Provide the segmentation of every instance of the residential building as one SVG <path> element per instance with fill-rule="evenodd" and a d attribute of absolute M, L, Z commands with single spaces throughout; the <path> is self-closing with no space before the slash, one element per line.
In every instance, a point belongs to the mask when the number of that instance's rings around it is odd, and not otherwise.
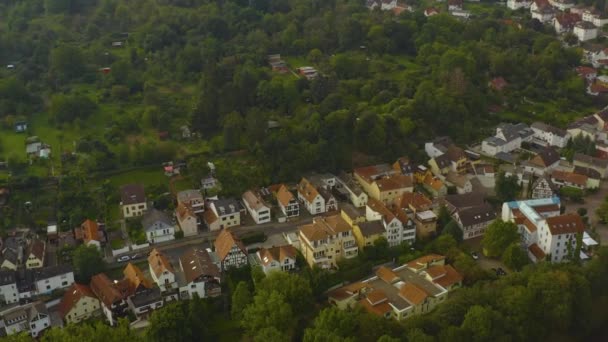
<path fill-rule="evenodd" d="M 480 193 L 472 192 L 473 193 L 448 195 L 443 198 L 443 203 L 451 214 L 452 214 L 458 211 L 478 206 L 485 204 L 484 195 Z"/>
<path fill-rule="evenodd" d="M 367 246 L 372 246 L 374 242 L 378 239 L 382 237 L 386 238 L 386 231 L 381 220 L 376 220 L 374 221 L 370 221 L 358 223 L 352 226 L 352 231 L 358 246 L 361 249 Z"/>
<path fill-rule="evenodd" d="M 594 81 L 596 78 L 598 74 L 596 69 L 591 67 L 585 66 L 580 66 L 575 68 L 576 74 L 585 79 L 585 81 L 590 82 Z"/>
<path fill-rule="evenodd" d="M 368 279 L 350 284 L 332 291 L 328 295 L 329 303 L 343 310 L 361 307 L 368 312 L 386 318 L 390 318 L 399 321 L 415 315 L 422 314 L 432 311 L 435 307 L 446 299 L 449 291 L 461 286 L 463 277 L 450 265 L 445 265 L 445 258 L 437 255 L 429 255 L 413 261 L 405 265 L 392 269 L 382 266 L 376 271 L 374 276 Z"/>
<path fill-rule="evenodd" d="M 508 0 L 507 3 L 507 7 L 512 10 L 517 10 L 523 8 L 525 9 L 530 8 L 533 2 L 529 0 Z"/>
<path fill-rule="evenodd" d="M 42 302 L 35 302 L 26 305 L 14 307 L 8 309 L 0 312 L 0 336 L 4 336 L 18 334 L 24 332 L 28 332 L 31 337 L 35 338 L 39 337 L 41 332 L 51 326 L 50 315 L 45 304 Z"/>
<path fill-rule="evenodd" d="M 17 303 L 19 300 L 19 295 L 17 285 L 16 273 L 14 271 L 6 270 L 2 270 L 0 273 L 0 304 L 8 304 Z"/>
<path fill-rule="evenodd" d="M 564 187 L 570 187 L 577 188 L 581 190 L 586 189 L 587 185 L 587 176 L 571 172 L 569 172 L 554 170 L 551 175 L 551 179 L 553 183 L 559 188 Z"/>
<path fill-rule="evenodd" d="M 167 257 L 161 252 L 154 248 L 150 253 L 148 257 L 149 271 L 153 281 L 155 282 L 162 292 L 165 292 L 173 290 L 177 288 L 176 273 L 172 265 Z"/>
<path fill-rule="evenodd" d="M 425 17 L 429 17 L 431 16 L 438 15 L 439 14 L 439 10 L 433 7 L 428 7 L 430 8 L 426 8 L 424 12 Z"/>
<path fill-rule="evenodd" d="M 548 3 L 547 0 L 535 0 L 530 9 L 531 15 L 533 19 L 537 19 L 542 23 L 550 23 L 554 19 L 556 12 Z M 534 5 L 538 3 L 545 3 L 548 5 L 536 6 Z"/>
<path fill-rule="evenodd" d="M 175 226 L 171 219 L 167 215 L 160 211 L 155 209 L 153 209 L 146 212 L 143 217 L 142 222 L 143 227 L 146 233 L 147 241 L 151 244 L 169 241 L 175 239 Z"/>
<path fill-rule="evenodd" d="M 448 0 L 448 11 L 453 12 L 451 11 L 462 10 L 463 8 L 463 0 Z"/>
<path fill-rule="evenodd" d="M 554 146 L 558 148 L 564 148 L 570 138 L 570 134 L 566 131 L 544 123 L 542 122 L 535 122 L 530 126 L 534 133 L 534 142 L 538 143 L 545 146 Z"/>
<path fill-rule="evenodd" d="M 416 236 L 416 227 L 411 214 L 409 214 L 400 208 L 394 207 L 393 211 L 389 210 L 383 203 L 372 198 L 371 197 L 366 206 L 366 219 L 369 221 L 381 220 L 382 223 L 386 232 L 386 236 L 389 246 L 399 246 L 403 241 L 411 245 L 415 242 Z"/>
<path fill-rule="evenodd" d="M 487 228 L 496 218 L 496 214 L 491 205 L 487 204 L 480 205 L 460 210 L 455 213 L 454 218 L 463 233 L 463 239 L 465 240 L 481 236 L 483 236 Z"/>
<path fill-rule="evenodd" d="M 87 219 L 82 223 L 81 228 L 84 243 L 88 246 L 92 245 L 101 250 L 101 240 L 99 232 L 99 227 L 97 222 L 89 219 Z"/>
<path fill-rule="evenodd" d="M 221 275 L 220 270 L 216 264 L 212 261 L 209 251 L 198 247 L 192 247 L 180 256 L 179 262 L 184 275 L 184 285 L 180 284 L 180 299 L 188 299 L 192 298 L 196 295 L 200 298 L 215 297 L 221 295 Z"/>
<path fill-rule="evenodd" d="M 459 174 L 453 171 L 449 171 L 446 177 L 446 181 L 452 186 L 456 188 L 458 194 L 468 193 L 473 191 L 473 187 L 471 182 L 467 176 Z"/>
<path fill-rule="evenodd" d="M 597 38 L 598 34 L 598 27 L 591 22 L 585 21 L 580 21 L 574 25 L 573 32 L 580 42 L 585 42 L 583 41 L 591 40 Z"/>
<path fill-rule="evenodd" d="M 180 204 L 189 208 L 195 214 L 202 214 L 205 209 L 205 203 L 204 198 L 200 190 L 192 189 L 181 191 L 177 193 L 177 199 L 178 207 Z"/>
<path fill-rule="evenodd" d="M 437 157 L 430 159 L 428 163 L 434 175 L 438 176 L 447 174 L 451 169 L 452 165 L 448 155 L 444 154 Z"/>
<path fill-rule="evenodd" d="M 164 306 L 164 302 L 163 297 L 159 288 L 157 287 L 153 287 L 129 297 L 127 301 L 129 308 L 137 317 L 145 317 L 149 314 L 151 310 L 162 308 Z"/>
<path fill-rule="evenodd" d="M 539 153 L 531 159 L 522 163 L 525 172 L 528 172 L 537 176 L 541 176 L 545 174 L 545 173 L 549 173 L 558 166 L 561 159 L 560 154 L 552 147 L 546 147 Z"/>
<path fill-rule="evenodd" d="M 347 191 L 350 202 L 356 207 L 364 207 L 368 200 L 368 195 L 361 187 L 353 177 L 351 174 L 341 173 L 337 180 L 339 187 Z"/>
<path fill-rule="evenodd" d="M 333 268 L 337 268 L 337 261 L 343 258 L 352 258 L 358 256 L 358 248 L 350 225 L 338 214 L 324 217 L 314 217 L 312 224 L 304 225 L 299 227 L 299 239 L 303 256 L 311 267 L 317 266 L 324 269 Z"/>
<path fill-rule="evenodd" d="M 354 177 L 366 192 L 370 198 L 374 198 L 384 203 L 391 203 L 394 199 L 399 197 L 405 192 L 413 192 L 413 177 L 400 174 L 387 164 L 376 165 L 354 169 Z"/>
<path fill-rule="evenodd" d="M 600 184 L 601 177 L 599 171 L 598 173 L 595 169 L 578 166 L 575 166 L 573 170 L 574 173 L 586 176 L 587 178 L 587 186 L 585 186 L 589 189 L 595 189 L 599 188 Z"/>
<path fill-rule="evenodd" d="M 416 236 L 421 239 L 426 239 L 435 235 L 436 233 L 436 227 L 438 218 L 432 210 L 428 210 L 424 211 L 419 211 L 415 212 L 414 216 L 414 220 L 416 231 Z"/>
<path fill-rule="evenodd" d="M 356 224 L 366 222 L 365 211 L 355 207 L 350 204 L 346 204 L 342 206 L 340 214 L 341 216 L 351 227 Z"/>
<path fill-rule="evenodd" d="M 250 214 L 256 224 L 260 224 L 267 223 L 271 221 L 271 217 L 270 206 L 262 199 L 260 195 L 249 190 L 243 194 L 242 199 L 245 206 L 247 210 Z"/>
<path fill-rule="evenodd" d="M 304 205 L 309 212 L 314 215 L 332 211 L 338 210 L 338 203 L 337 201 L 330 191 L 323 187 L 323 184 L 315 183 L 307 178 L 302 178 L 297 188 L 298 194 L 298 198 Z"/>
<path fill-rule="evenodd" d="M 71 265 L 67 264 L 63 264 L 59 265 L 42 268 L 37 268 L 32 271 L 34 284 L 37 295 L 49 294 L 56 290 L 69 288 L 74 282 L 74 274 Z"/>
<path fill-rule="evenodd" d="M 531 197 L 532 199 L 549 198 L 556 196 L 559 192 L 559 190 L 548 176 L 542 176 L 535 180 L 532 186 L 532 192 Z"/>
<path fill-rule="evenodd" d="M 296 260 L 297 252 L 296 248 L 290 245 L 283 246 L 279 246 L 270 248 L 262 248 L 255 253 L 265 274 L 276 271 L 288 271 L 295 270 L 296 266 Z"/>
<path fill-rule="evenodd" d="M 584 233 L 584 224 L 580 216 L 574 213 L 560 215 L 560 202 L 558 197 L 545 199 L 509 202 L 503 204 L 502 213 L 503 220 L 516 223 L 522 238 L 522 242 L 527 249 L 529 257 L 535 262 L 544 261 L 559 262 L 571 259 L 576 247 L 577 235 Z M 587 258 L 583 251 L 580 257 Z"/>
<path fill-rule="evenodd" d="M 143 185 L 135 184 L 130 184 L 122 187 L 121 190 L 121 203 L 122 213 L 124 218 L 134 217 L 143 215 L 147 209 L 147 202 Z"/>
<path fill-rule="evenodd" d="M 508 153 L 521 147 L 521 143 L 531 141 L 534 133 L 528 126 L 522 123 L 517 124 L 502 124 L 497 127 L 495 136 L 483 140 L 481 149 L 484 154 L 491 156 L 495 156 L 500 153 Z"/>
<path fill-rule="evenodd" d="M 210 230 L 214 231 L 241 225 L 240 212 L 241 205 L 234 199 L 222 199 L 213 201 L 209 204 L 210 210 L 205 211 L 204 215 L 205 221 Z"/>
<path fill-rule="evenodd" d="M 606 14 L 599 11 L 591 10 L 587 9 L 582 12 L 582 19 L 583 21 L 587 21 L 593 23 L 596 27 L 600 28 L 605 25 L 608 24 L 608 17 Z"/>
<path fill-rule="evenodd" d="M 281 184 L 275 194 L 276 199 L 280 209 L 284 216 L 288 218 L 295 217 L 299 217 L 299 203 L 291 191 L 283 184 Z"/>
<path fill-rule="evenodd" d="M 441 197 L 447 195 L 447 188 L 444 182 L 440 178 L 436 177 L 431 174 L 427 174 L 423 180 L 422 184 L 423 188 L 431 194 L 434 198 Z"/>
<path fill-rule="evenodd" d="M 575 13 L 565 13 L 565 12 L 555 16 L 554 25 L 555 31 L 559 34 L 568 32 L 572 32 L 576 24 L 582 20 L 580 15 Z"/>
<path fill-rule="evenodd" d="M 151 280 L 146 277 L 139 267 L 131 263 L 129 263 L 123 271 L 124 277 L 122 281 L 120 281 L 118 285 L 126 295 L 127 304 L 131 312 L 133 312 L 138 318 L 142 315 L 148 314 L 149 311 L 160 308 L 165 304 L 160 290 Z"/>
<path fill-rule="evenodd" d="M 90 285 L 91 290 L 100 301 L 103 314 L 112 326 L 116 323 L 117 319 L 126 315 L 126 310 L 128 306 L 127 302 L 125 301 L 126 295 L 123 295 L 115 283 L 110 280 L 103 272 L 92 277 Z"/>
<path fill-rule="evenodd" d="M 567 9 L 573 8 L 576 4 L 573 0 L 548 0 L 549 3 L 555 8 L 561 11 L 565 11 Z"/>
<path fill-rule="evenodd" d="M 175 213 L 178 225 L 178 229 L 182 231 L 185 237 L 194 236 L 198 234 L 199 218 L 192 210 L 190 207 L 182 203 L 179 203 L 176 208 Z"/>
<path fill-rule="evenodd" d="M 88 286 L 79 284 L 73 284 L 65 293 L 59 305 L 59 312 L 63 321 L 67 324 L 79 323 L 101 313 L 101 308 L 99 300 Z"/>
<path fill-rule="evenodd" d="M 453 141 L 449 137 L 445 136 L 441 136 L 434 139 L 433 141 L 425 143 L 425 151 L 429 158 L 435 158 L 446 153 L 449 147 L 450 146 L 454 145 Z"/>
<path fill-rule="evenodd" d="M 582 154 L 583 153 L 575 153 L 573 159 L 573 163 L 576 168 L 576 166 L 593 169 L 599 173 L 601 178 L 605 178 L 608 172 L 608 159 L 602 159 Z"/>
<path fill-rule="evenodd" d="M 232 267 L 238 268 L 244 266 L 248 263 L 247 254 L 247 249 L 240 239 L 235 236 L 230 230 L 224 229 L 218 236 L 214 242 L 215 252 L 219 258 L 220 267 L 223 272 Z"/>
<path fill-rule="evenodd" d="M 46 249 L 46 244 L 44 241 L 37 239 L 33 239 L 30 243 L 27 250 L 26 268 L 29 269 L 40 268 L 44 266 L 45 255 Z"/>

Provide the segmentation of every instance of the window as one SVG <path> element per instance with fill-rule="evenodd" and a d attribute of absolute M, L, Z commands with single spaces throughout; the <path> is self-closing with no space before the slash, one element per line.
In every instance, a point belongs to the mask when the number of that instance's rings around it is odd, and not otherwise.
<path fill-rule="evenodd" d="M 197 285 L 193 284 L 191 286 L 192 289 L 196 288 L 196 286 Z"/>
<path fill-rule="evenodd" d="M 47 290 L 50 290 L 51 288 L 50 284 L 49 286 L 48 284 L 46 287 Z"/>
<path fill-rule="evenodd" d="M 140 205 L 139 204 L 138 209 L 144 209 L 144 205 Z"/>

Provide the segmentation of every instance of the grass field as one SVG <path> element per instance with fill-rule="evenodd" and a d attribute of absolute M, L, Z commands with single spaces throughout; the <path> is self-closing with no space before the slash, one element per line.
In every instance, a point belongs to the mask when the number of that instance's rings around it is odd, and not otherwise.
<path fill-rule="evenodd" d="M 168 184 L 169 178 L 163 173 L 161 165 L 157 166 L 152 166 L 130 171 L 125 172 L 114 175 L 107 178 L 113 186 L 119 187 L 126 184 L 133 183 L 137 183 L 147 185 L 151 185 Z"/>

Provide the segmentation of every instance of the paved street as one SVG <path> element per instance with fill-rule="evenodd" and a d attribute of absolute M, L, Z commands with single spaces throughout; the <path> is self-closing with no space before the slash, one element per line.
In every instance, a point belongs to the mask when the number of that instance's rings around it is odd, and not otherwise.
<path fill-rule="evenodd" d="M 219 231 L 211 232 L 205 231 L 194 237 L 190 237 L 163 243 L 155 244 L 143 249 L 126 253 L 128 255 L 140 254 L 147 255 L 152 248 L 156 248 L 172 256 L 178 256 L 187 248 L 193 245 L 202 245 L 209 248 L 219 233 Z M 301 220 L 282 223 L 271 223 L 260 225 L 242 226 L 229 228 L 238 236 L 242 236 L 247 233 L 256 232 L 262 232 L 268 236 L 275 234 L 279 234 L 287 232 L 292 232 L 297 230 L 298 226 L 312 222 L 312 218 L 306 218 Z M 106 257 L 106 261 L 109 263 L 110 267 L 115 267 L 124 265 L 124 263 L 117 263 L 115 257 Z"/>

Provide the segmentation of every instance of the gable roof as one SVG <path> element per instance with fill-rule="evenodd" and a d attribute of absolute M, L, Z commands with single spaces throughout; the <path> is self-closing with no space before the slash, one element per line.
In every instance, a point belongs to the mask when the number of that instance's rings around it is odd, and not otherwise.
<path fill-rule="evenodd" d="M 45 242 L 41 240 L 37 239 L 33 240 L 28 248 L 28 256 L 33 255 L 38 259 L 42 261 L 44 261 Z"/>
<path fill-rule="evenodd" d="M 269 208 L 269 207 L 260 196 L 256 193 L 253 192 L 255 191 L 247 190 L 242 196 L 243 201 L 252 209 L 257 211 L 258 210 L 265 208 Z"/>
<path fill-rule="evenodd" d="M 473 192 L 465 194 L 457 194 L 449 195 L 445 196 L 444 201 L 458 210 L 467 208 L 481 205 L 485 203 L 484 194 Z"/>
<path fill-rule="evenodd" d="M 196 216 L 190 207 L 190 206 L 186 205 L 182 202 L 178 202 L 178 204 L 176 208 L 176 215 L 178 218 L 180 222 L 187 218 L 188 217 L 194 217 Z M 210 212 L 214 215 L 215 215 L 212 210 L 208 210 L 208 212 Z"/>
<path fill-rule="evenodd" d="M 402 279 L 393 271 L 393 270 L 385 266 L 382 266 L 378 268 L 376 272 L 376 276 L 381 279 L 385 282 L 389 284 L 392 284 Z"/>
<path fill-rule="evenodd" d="M 462 282 L 463 276 L 456 271 L 451 265 L 435 265 L 428 268 L 426 272 L 433 280 L 433 282 L 445 288 L 454 285 L 454 284 Z"/>
<path fill-rule="evenodd" d="M 81 226 L 81 228 L 83 232 L 83 237 L 86 244 L 90 241 L 99 241 L 98 226 L 97 222 L 96 222 L 89 219 L 85 220 Z"/>
<path fill-rule="evenodd" d="M 319 196 L 319 193 L 314 185 L 305 178 L 302 178 L 302 179 L 298 185 L 297 189 L 299 194 L 303 197 L 304 197 L 306 201 L 310 203 L 313 202 L 316 197 Z"/>
<path fill-rule="evenodd" d="M 283 206 L 288 206 L 291 201 L 295 199 L 293 194 L 288 189 L 284 184 L 281 184 L 276 194 L 277 201 Z"/>
<path fill-rule="evenodd" d="M 214 242 L 215 251 L 222 262 L 229 253 L 233 246 L 235 245 L 247 256 L 247 251 L 244 245 L 241 240 L 236 237 L 229 229 L 223 229 L 220 233 Z"/>
<path fill-rule="evenodd" d="M 590 156 L 580 153 L 575 153 L 573 159 L 574 162 L 578 162 L 602 168 L 608 168 L 608 160 L 604 159 L 602 159 Z"/>
<path fill-rule="evenodd" d="M 129 184 L 121 187 L 121 201 L 123 205 L 127 205 L 146 202 L 144 186 L 139 184 Z"/>
<path fill-rule="evenodd" d="M 584 233 L 584 224 L 581 218 L 578 214 L 571 213 L 558 216 L 550 217 L 546 218 L 546 222 L 549 229 L 552 235 L 566 234 L 573 233 Z"/>
<path fill-rule="evenodd" d="M 169 260 L 168 260 L 166 256 L 155 248 L 150 252 L 148 258 L 148 262 L 150 267 L 156 276 L 157 278 L 161 276 L 163 272 L 167 271 L 173 274 L 175 273 L 175 271 Z"/>
<path fill-rule="evenodd" d="M 388 164 L 380 164 L 376 165 L 373 165 L 354 169 L 353 173 L 357 175 L 368 183 L 372 183 L 375 180 L 382 177 L 391 175 L 397 172 Z"/>
<path fill-rule="evenodd" d="M 436 254 L 429 254 L 413 260 L 407 263 L 408 268 L 419 269 L 425 268 L 427 267 L 429 263 L 431 263 L 442 260 L 445 260 L 445 256 L 440 255 Z"/>
<path fill-rule="evenodd" d="M 531 125 L 531 128 L 546 132 L 553 133 L 553 134 L 561 137 L 565 137 L 568 133 L 564 130 L 545 123 L 543 122 L 537 122 L 539 121 L 535 122 Z M 578 67 L 581 68 L 583 67 Z"/>
<path fill-rule="evenodd" d="M 433 158 L 439 169 L 442 169 L 447 168 L 451 166 L 451 161 L 449 157 L 446 153 L 443 154 L 437 157 Z"/>
<path fill-rule="evenodd" d="M 408 176 L 399 174 L 393 175 L 386 177 L 381 178 L 375 181 L 380 191 L 389 191 L 413 187 L 413 180 L 412 176 Z"/>
<path fill-rule="evenodd" d="M 584 175 L 591 179 L 595 179 L 599 180 L 601 177 L 600 173 L 596 170 L 592 168 L 588 168 L 580 166 L 575 166 L 573 172 L 577 174 Z"/>
<path fill-rule="evenodd" d="M 380 214 L 385 222 L 388 223 L 394 220 L 396 217 L 393 212 L 392 212 L 380 201 L 374 198 L 370 197 L 366 205 L 372 210 Z"/>
<path fill-rule="evenodd" d="M 278 246 L 270 248 L 262 248 L 258 251 L 261 263 L 266 266 L 267 265 L 274 261 L 281 263 L 287 258 L 295 259 L 297 254 L 296 248 L 288 244 L 283 246 Z"/>
<path fill-rule="evenodd" d="M 220 278 L 220 270 L 213 262 L 207 250 L 202 248 L 192 247 L 180 256 L 180 263 L 183 269 L 185 279 L 187 283 L 190 283 L 197 280 L 203 276 L 211 276 L 216 278 Z"/>
<path fill-rule="evenodd" d="M 412 305 L 417 305 L 423 303 L 429 295 L 425 290 L 413 283 L 408 282 L 403 285 L 399 291 L 399 295 L 405 300 Z"/>
<path fill-rule="evenodd" d="M 67 289 L 59 305 L 59 311 L 63 319 L 69 312 L 81 299 L 85 297 L 89 297 L 94 299 L 98 299 L 88 286 L 74 283 L 69 289 Z"/>
<path fill-rule="evenodd" d="M 458 212 L 458 216 L 463 227 L 468 227 L 477 224 L 492 221 L 496 219 L 496 213 L 491 205 L 487 204 L 482 205 L 473 207 L 462 210 Z"/>
<path fill-rule="evenodd" d="M 128 285 L 128 289 L 130 294 L 134 294 L 137 289 L 141 286 L 145 287 L 145 288 L 149 289 L 153 287 L 153 282 L 146 277 L 145 276 L 139 267 L 129 262 L 123 271 L 124 279 Z"/>
<path fill-rule="evenodd" d="M 587 176 L 575 173 L 560 171 L 556 170 L 552 172 L 552 178 L 558 180 L 578 185 L 583 187 L 586 186 L 587 182 Z"/>
<path fill-rule="evenodd" d="M 431 207 L 432 201 L 421 193 L 417 192 L 404 192 L 402 196 L 396 199 L 395 202 L 396 206 L 400 209 L 413 207 L 416 210 L 426 210 Z"/>
<path fill-rule="evenodd" d="M 92 291 L 106 306 L 110 307 L 112 304 L 122 300 L 123 297 L 116 287 L 114 283 L 104 273 L 100 273 L 93 276 L 91 279 L 90 287 Z"/>
<path fill-rule="evenodd" d="M 169 226 L 173 226 L 172 220 L 163 212 L 156 209 L 151 209 L 146 212 L 143 216 L 142 221 L 142 225 L 146 231 L 154 230 L 155 223 L 159 222 L 164 225 Z"/>
<path fill-rule="evenodd" d="M 534 163 L 541 166 L 548 167 L 555 164 L 555 163 L 559 162 L 560 158 L 559 154 L 555 149 L 551 147 L 548 147 L 543 149 L 540 153 L 530 161 Z"/>
<path fill-rule="evenodd" d="M 351 231 L 352 229 L 348 223 L 338 214 L 329 216 L 313 218 L 313 222 L 311 224 L 300 226 L 299 229 L 300 233 L 306 237 L 310 241 L 324 240 L 330 236 L 336 235 L 341 232 Z"/>
<path fill-rule="evenodd" d="M 559 24 L 565 28 L 570 29 L 572 29 L 575 25 L 577 23 L 582 20 L 580 14 L 574 13 L 568 13 L 564 12 L 560 15 L 556 15 L 555 19 Z"/>
<path fill-rule="evenodd" d="M 375 220 L 377 221 L 372 221 L 364 222 L 357 224 L 361 233 L 364 237 L 368 237 L 384 233 L 385 231 L 384 227 L 380 221 L 381 220 Z"/>
<path fill-rule="evenodd" d="M 534 182 L 532 186 L 532 189 L 534 189 L 541 185 L 542 185 L 543 182 L 547 184 L 547 185 L 551 190 L 555 192 L 559 190 L 558 189 L 551 179 L 545 176 L 542 176 L 537 179 Z"/>

